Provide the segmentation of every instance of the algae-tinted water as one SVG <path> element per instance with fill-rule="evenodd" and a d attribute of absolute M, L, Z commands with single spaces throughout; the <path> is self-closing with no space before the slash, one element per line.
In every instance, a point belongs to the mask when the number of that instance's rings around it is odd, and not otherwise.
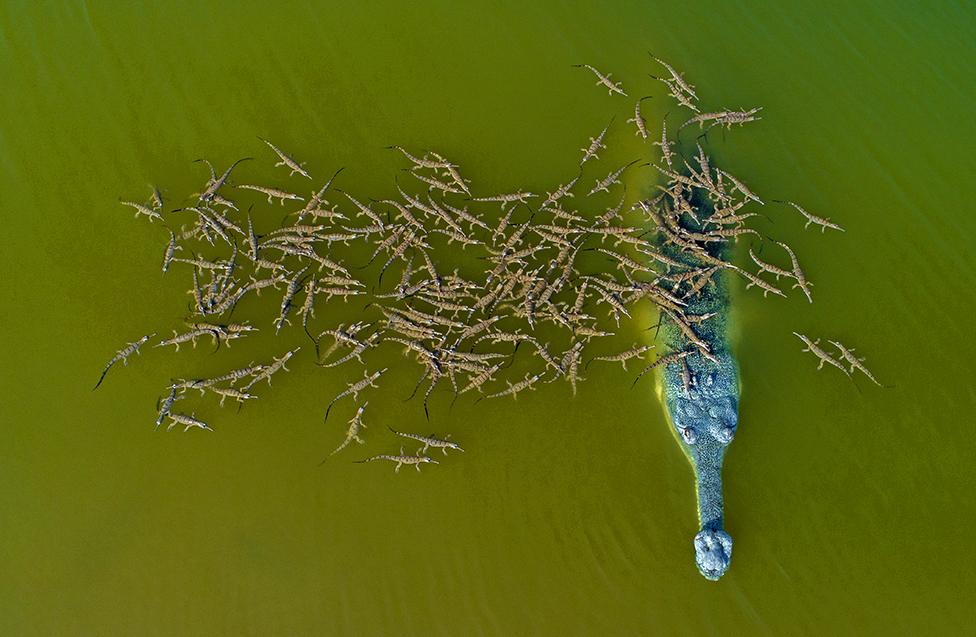
<path fill-rule="evenodd" d="M 4 634 L 412 634 L 909 633 L 958 631 L 970 617 L 959 592 L 972 590 L 974 558 L 964 539 L 976 520 L 971 463 L 973 260 L 972 72 L 976 19 L 969 7 L 880 4 L 813 6 L 621 4 L 613 10 L 542 1 L 521 10 L 480 3 L 308 8 L 210 3 L 206 10 L 138 9 L 123 3 L 6 4 L 0 14 L 0 206 L 5 234 L 0 257 L 0 437 L 0 631 Z M 227 359 L 148 352 L 89 390 L 112 351 L 145 332 L 177 327 L 185 297 L 182 278 L 159 276 L 163 234 L 116 205 L 118 196 L 142 196 L 151 181 L 180 196 L 199 185 L 198 156 L 223 164 L 260 150 L 254 135 L 270 136 L 324 175 L 344 164 L 358 192 L 388 194 L 397 164 L 382 147 L 391 143 L 442 148 L 485 185 L 539 188 L 571 177 L 578 147 L 605 125 L 609 99 L 572 63 L 589 62 L 650 93 L 648 48 L 684 69 L 708 105 L 766 106 L 762 123 L 712 140 L 719 159 L 766 197 L 789 197 L 844 224 L 848 233 L 824 237 L 781 213 L 774 229 L 800 252 L 817 302 L 768 300 L 734 288 L 742 380 L 741 426 L 725 466 L 726 527 L 736 540 L 732 569 L 718 584 L 703 581 L 693 566 L 691 539 L 697 529 L 691 469 L 669 432 L 650 385 L 630 391 L 630 375 L 593 367 L 575 400 L 560 383 L 510 402 L 435 402 L 430 426 L 416 403 L 400 404 L 413 383 L 407 377 L 373 413 L 368 452 L 397 448 L 384 423 L 415 431 L 451 431 L 470 451 L 422 474 L 349 464 L 347 454 L 316 467 L 341 436 L 341 423 L 321 424 L 321 406 L 344 385 L 346 378 L 301 366 L 238 416 L 213 409 L 215 434 L 153 434 L 153 401 L 170 377 L 268 356 L 268 341 L 235 344 Z M 856 388 L 799 353 L 793 329 L 855 344 L 889 389 Z M 656 87 L 644 114 L 655 123 L 671 108 Z M 632 159 L 637 138 L 611 152 L 607 162 Z"/>

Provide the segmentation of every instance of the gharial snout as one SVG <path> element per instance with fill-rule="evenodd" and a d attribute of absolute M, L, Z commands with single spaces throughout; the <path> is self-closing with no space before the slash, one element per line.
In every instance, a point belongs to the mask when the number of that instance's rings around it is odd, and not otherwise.
<path fill-rule="evenodd" d="M 696 556 L 696 564 L 701 574 L 707 579 L 714 581 L 719 579 L 729 567 L 732 553 L 732 539 L 723 529 L 703 529 L 694 537 L 694 544 Z"/>

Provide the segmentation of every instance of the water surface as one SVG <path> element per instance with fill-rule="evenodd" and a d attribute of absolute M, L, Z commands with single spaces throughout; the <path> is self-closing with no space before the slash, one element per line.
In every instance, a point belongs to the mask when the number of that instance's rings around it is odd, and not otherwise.
<path fill-rule="evenodd" d="M 355 7 L 209 2 L 207 8 L 136 7 L 126 3 L 6 3 L 0 15 L 0 212 L 5 233 L 0 259 L 0 513 L 0 630 L 3 634 L 282 635 L 311 634 L 564 635 L 581 634 L 944 634 L 969 624 L 959 593 L 976 587 L 966 532 L 976 521 L 972 464 L 974 232 L 973 189 L 975 11 L 963 3 L 777 3 L 619 3 L 615 10 L 547 0 L 519 8 L 486 2 L 365 3 Z M 571 177 L 579 146 L 604 126 L 611 99 L 572 63 L 589 62 L 623 80 L 633 96 L 655 91 L 643 108 L 652 123 L 673 108 L 648 77 L 647 49 L 682 67 L 710 106 L 766 106 L 761 124 L 712 138 L 714 155 L 764 196 L 790 198 L 845 225 L 848 233 L 824 237 L 782 212 L 771 228 L 798 249 L 817 300 L 765 300 L 753 290 L 734 289 L 742 377 L 741 428 L 726 460 L 726 527 L 736 541 L 732 568 L 718 584 L 704 581 L 694 567 L 691 539 L 697 529 L 691 469 L 671 435 L 650 385 L 630 391 L 630 377 L 607 367 L 592 370 L 575 399 L 561 382 L 509 402 L 435 402 L 430 426 L 417 403 L 401 404 L 412 383 L 405 375 L 373 412 L 369 452 L 397 448 L 383 422 L 406 430 L 452 432 L 469 451 L 423 473 L 347 463 L 360 449 L 317 467 L 341 437 L 341 421 L 322 425 L 321 409 L 347 379 L 315 369 L 275 378 L 275 390 L 236 416 L 214 411 L 215 434 L 153 434 L 153 401 L 171 376 L 224 369 L 270 352 L 243 342 L 225 359 L 148 352 L 89 391 L 106 360 L 124 341 L 179 325 L 184 279 L 158 273 L 165 235 L 117 206 L 118 196 L 141 197 L 150 181 L 178 194 L 193 192 L 201 176 L 190 160 L 206 155 L 220 165 L 260 150 L 255 135 L 271 137 L 324 175 L 343 165 L 359 193 L 389 194 L 396 161 L 383 147 L 391 143 L 441 148 L 489 189 L 517 183 L 536 190 Z M 854 344 L 889 389 L 853 385 L 800 353 L 793 329 Z M 616 148 L 607 161 L 630 158 L 637 138 Z"/>

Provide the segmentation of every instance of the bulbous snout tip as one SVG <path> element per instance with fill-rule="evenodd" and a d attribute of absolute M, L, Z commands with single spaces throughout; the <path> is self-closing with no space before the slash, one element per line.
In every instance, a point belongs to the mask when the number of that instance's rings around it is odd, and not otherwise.
<path fill-rule="evenodd" d="M 732 539 L 723 529 L 704 528 L 695 536 L 694 541 L 696 565 L 704 578 L 714 581 L 720 579 L 727 570 L 730 564 L 732 551 Z"/>

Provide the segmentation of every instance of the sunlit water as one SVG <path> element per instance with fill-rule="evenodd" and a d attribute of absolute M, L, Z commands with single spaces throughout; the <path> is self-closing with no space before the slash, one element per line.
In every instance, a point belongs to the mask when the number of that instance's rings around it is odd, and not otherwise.
<path fill-rule="evenodd" d="M 622 4 L 614 10 L 541 1 L 519 10 L 489 3 L 395 4 L 367 8 L 216 5 L 207 10 L 139 9 L 124 3 L 7 4 L 0 12 L 0 202 L 5 232 L 0 258 L 0 425 L 0 633 L 13 635 L 416 634 L 446 635 L 947 633 L 968 626 L 975 560 L 966 540 L 973 523 L 973 284 L 973 72 L 976 17 L 971 7 L 872 3 L 825 8 L 762 3 Z M 631 375 L 593 366 L 575 399 L 561 382 L 511 401 L 434 400 L 429 426 L 417 402 L 402 404 L 414 380 L 405 373 L 374 408 L 367 450 L 377 453 L 400 445 L 383 426 L 452 433 L 468 450 L 423 473 L 348 463 L 362 448 L 316 465 L 341 440 L 342 421 L 322 425 L 322 407 L 348 379 L 302 364 L 238 415 L 211 408 L 217 432 L 153 433 L 153 402 L 170 378 L 269 356 L 268 341 L 239 342 L 222 358 L 148 351 L 89 391 L 104 363 L 121 344 L 151 330 L 178 327 L 185 290 L 183 278 L 159 276 L 165 234 L 117 206 L 118 196 L 142 198 L 150 181 L 178 194 L 193 192 L 202 176 L 190 161 L 205 155 L 221 165 L 258 150 L 256 134 L 271 137 L 324 174 L 344 165 L 357 192 L 389 195 L 397 162 L 383 147 L 391 143 L 441 148 L 489 190 L 517 183 L 536 190 L 572 177 L 579 147 L 604 126 L 611 98 L 571 64 L 587 62 L 613 72 L 634 96 L 654 93 L 643 109 L 652 124 L 674 108 L 650 78 L 649 49 L 683 68 L 709 106 L 765 106 L 760 124 L 710 138 L 716 158 L 765 196 L 790 198 L 845 225 L 848 233 L 823 236 L 781 210 L 768 229 L 798 249 L 816 299 L 765 300 L 754 290 L 732 289 L 742 381 L 741 426 L 725 465 L 726 527 L 736 541 L 732 568 L 718 584 L 704 581 L 694 568 L 691 539 L 697 529 L 691 469 L 669 431 L 650 384 L 630 390 Z M 852 343 L 889 389 L 853 384 L 802 354 L 792 329 Z M 612 150 L 606 162 L 632 159 L 637 137 Z"/>

